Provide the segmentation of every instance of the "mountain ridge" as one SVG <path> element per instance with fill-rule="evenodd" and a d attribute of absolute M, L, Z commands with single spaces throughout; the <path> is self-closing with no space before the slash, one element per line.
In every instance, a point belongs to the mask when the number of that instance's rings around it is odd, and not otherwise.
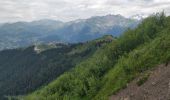
<path fill-rule="evenodd" d="M 106 16 L 100 17 L 100 16 L 87 19 L 77 20 L 70 22 L 64 22 L 53 20 L 48 19 L 36 21 L 29 22 L 25 22 L 7 23 L 0 26 L 0 42 L 1 40 L 0 46 L 0 50 L 14 48 L 28 46 L 34 44 L 40 43 L 59 42 L 69 42 L 73 43 L 79 42 L 83 42 L 101 37 L 104 35 L 110 34 L 114 36 L 118 36 L 128 28 L 133 28 L 137 26 L 139 22 L 139 21 L 129 19 L 122 17 L 124 16 L 112 15 L 108 15 Z"/>

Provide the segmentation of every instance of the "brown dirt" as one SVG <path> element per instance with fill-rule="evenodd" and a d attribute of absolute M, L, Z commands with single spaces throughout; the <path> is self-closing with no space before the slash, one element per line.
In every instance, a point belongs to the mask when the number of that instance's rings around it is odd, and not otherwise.
<path fill-rule="evenodd" d="M 151 71 L 150 70 L 150 75 L 148 79 L 143 85 L 139 86 L 136 83 L 139 78 L 134 80 L 128 84 L 127 88 L 124 89 L 119 91 L 117 94 L 111 96 L 110 99 L 111 100 L 170 100 L 170 63 L 168 64 L 164 64 L 160 65 Z"/>

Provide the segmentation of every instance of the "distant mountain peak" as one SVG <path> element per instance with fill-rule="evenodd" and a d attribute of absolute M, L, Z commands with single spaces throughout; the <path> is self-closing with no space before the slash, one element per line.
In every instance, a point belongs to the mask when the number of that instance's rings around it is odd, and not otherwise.
<path fill-rule="evenodd" d="M 79 42 L 83 42 L 98 38 L 103 36 L 106 35 L 120 36 L 127 28 L 133 28 L 138 25 L 139 20 L 133 20 L 129 18 L 127 18 L 119 14 L 118 15 L 114 15 L 110 14 L 111 15 L 100 16 L 96 16 L 86 19 L 80 19 L 68 22 L 63 22 L 55 20 L 48 19 L 44 19 L 30 22 L 22 22 L 8 23 L 0 26 L 0 41 L 4 41 L 0 44 L 0 50 L 2 50 L 6 48 L 13 48 L 27 46 L 31 45 L 35 43 L 39 43 L 60 42 L 67 42 L 72 43 Z"/>
<path fill-rule="evenodd" d="M 50 19 L 40 19 L 42 20 L 32 21 L 35 22 L 57 22 L 64 23 L 62 21 Z"/>
<path fill-rule="evenodd" d="M 132 19 L 139 20 L 141 20 L 147 17 L 147 15 L 143 14 L 136 14 L 129 17 Z"/>
<path fill-rule="evenodd" d="M 49 19 L 40 19 L 42 20 L 33 21 L 29 23 L 40 25 L 45 24 L 45 25 L 58 24 L 62 24 L 64 22 L 61 21 Z"/>

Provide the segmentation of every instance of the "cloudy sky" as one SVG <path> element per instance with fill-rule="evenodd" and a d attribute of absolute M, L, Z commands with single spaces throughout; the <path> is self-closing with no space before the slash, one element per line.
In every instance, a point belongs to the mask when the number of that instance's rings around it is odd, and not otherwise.
<path fill-rule="evenodd" d="M 141 14 L 146 15 L 151 14 L 155 12 L 163 11 L 163 10 L 168 14 L 170 14 L 170 0 L 0 0 L 0 22 L 8 22 L 25 21 L 29 21 L 43 19 L 52 19 L 64 21 L 69 21 L 77 19 L 81 19 L 88 18 L 92 16 L 100 16 L 110 14 L 120 14 L 127 17 L 137 14 Z"/>

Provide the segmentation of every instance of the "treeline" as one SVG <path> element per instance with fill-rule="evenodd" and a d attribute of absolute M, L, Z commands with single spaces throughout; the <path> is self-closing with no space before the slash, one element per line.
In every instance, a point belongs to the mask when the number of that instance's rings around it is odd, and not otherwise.
<path fill-rule="evenodd" d="M 121 36 L 116 40 L 112 41 L 112 43 L 108 44 L 102 48 L 96 51 L 93 56 L 85 60 L 72 69 L 70 72 L 65 73 L 48 85 L 26 96 L 20 98 L 27 100 L 85 100 L 89 100 L 93 99 L 100 100 L 107 100 L 109 96 L 116 92 L 120 89 L 125 87 L 128 82 L 129 82 L 140 74 L 154 66 L 158 64 L 166 62 L 170 60 L 170 31 L 170 17 L 166 17 L 163 12 L 158 14 L 154 15 L 147 18 L 135 29 L 131 30 L 128 30 Z"/>

